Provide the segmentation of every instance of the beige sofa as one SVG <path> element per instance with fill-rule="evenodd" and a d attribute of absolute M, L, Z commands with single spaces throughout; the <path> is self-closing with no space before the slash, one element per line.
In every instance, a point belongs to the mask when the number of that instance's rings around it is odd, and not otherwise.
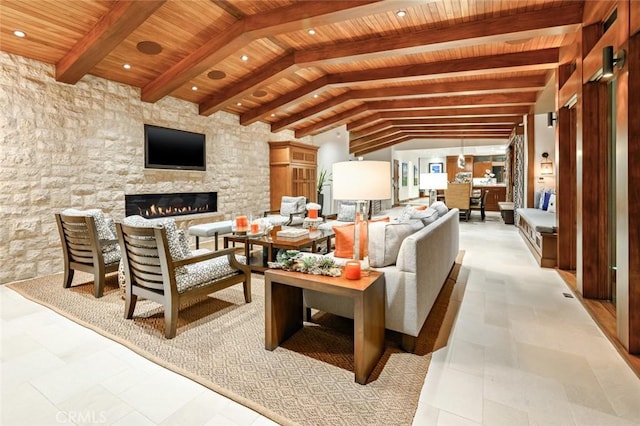
<path fill-rule="evenodd" d="M 373 268 L 384 273 L 386 293 L 385 325 L 387 329 L 403 333 L 403 348 L 410 352 L 414 350 L 415 341 L 454 263 L 459 250 L 459 209 L 452 209 L 432 223 L 426 226 L 406 225 L 415 228 L 409 235 L 403 236 L 407 227 L 391 232 L 396 223 L 371 223 L 369 231 L 370 237 L 369 246 L 371 265 L 386 265 Z M 353 302 L 348 299 L 306 290 L 304 296 L 307 307 L 351 318 L 353 317 Z M 394 261 L 389 259 L 395 244 L 400 244 Z M 386 241 L 385 250 L 380 247 L 381 241 Z M 380 237 L 380 229 L 386 230 L 384 237 Z M 403 239 L 398 242 L 398 236 Z"/>

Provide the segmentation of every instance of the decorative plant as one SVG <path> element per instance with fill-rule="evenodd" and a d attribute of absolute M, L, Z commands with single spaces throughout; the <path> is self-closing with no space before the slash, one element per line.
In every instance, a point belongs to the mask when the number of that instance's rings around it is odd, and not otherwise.
<path fill-rule="evenodd" d="M 336 276 L 340 276 L 342 272 L 341 268 L 335 264 L 334 260 L 329 257 L 305 255 L 305 254 L 296 250 L 280 250 L 276 257 L 277 261 L 268 263 L 268 267 L 275 269 L 282 269 L 288 271 L 293 271 L 316 275 Z"/>
<path fill-rule="evenodd" d="M 318 177 L 317 186 L 317 191 L 319 195 L 322 191 L 324 186 L 328 185 L 331 181 L 332 179 L 331 175 L 325 168 L 321 169 Z"/>

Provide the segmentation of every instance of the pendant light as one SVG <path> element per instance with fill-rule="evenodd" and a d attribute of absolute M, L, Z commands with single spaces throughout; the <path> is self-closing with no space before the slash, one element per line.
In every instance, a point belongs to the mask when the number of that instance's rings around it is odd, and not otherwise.
<path fill-rule="evenodd" d="M 464 146 L 464 141 L 465 140 L 461 139 L 461 152 L 458 157 L 458 168 L 463 169 L 465 168 Z"/>

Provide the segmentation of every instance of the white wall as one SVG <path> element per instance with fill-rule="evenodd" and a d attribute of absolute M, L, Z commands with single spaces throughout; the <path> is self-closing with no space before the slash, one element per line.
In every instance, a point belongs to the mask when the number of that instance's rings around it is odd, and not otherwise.
<path fill-rule="evenodd" d="M 395 150 L 393 155 L 395 160 L 397 160 L 400 164 L 400 179 L 398 191 L 399 197 L 398 197 L 401 202 L 406 200 L 418 198 L 419 196 L 419 169 L 416 176 L 418 180 L 417 184 L 414 184 L 414 173 L 415 175 L 414 166 L 418 169 L 419 161 L 418 154 L 414 151 L 405 151 Z M 403 187 L 403 165 L 407 165 L 407 185 Z"/>
<path fill-rule="evenodd" d="M 547 125 L 547 113 L 542 114 L 536 114 L 534 118 L 535 128 L 535 132 L 534 159 L 534 180 L 536 184 L 535 190 L 555 190 L 556 186 L 556 173 L 550 176 L 541 176 L 540 172 L 543 152 L 549 153 L 547 160 L 553 162 L 554 170 L 556 166 L 555 159 L 555 134 L 556 130 L 555 126 L 550 129 Z"/>

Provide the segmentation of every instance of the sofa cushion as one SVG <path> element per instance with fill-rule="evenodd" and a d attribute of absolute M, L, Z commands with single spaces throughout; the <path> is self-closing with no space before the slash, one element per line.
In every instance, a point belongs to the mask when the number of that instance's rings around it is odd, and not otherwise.
<path fill-rule="evenodd" d="M 223 279 L 237 274 L 238 270 L 232 267 L 229 263 L 227 255 L 201 262 L 192 264 L 185 266 L 187 273 L 176 275 L 176 282 L 178 293 L 182 293 L 189 290 L 207 285 L 211 282 Z"/>
<path fill-rule="evenodd" d="M 407 222 L 391 222 L 387 223 L 383 222 L 373 223 L 369 223 L 369 262 L 372 267 L 382 267 L 395 264 L 403 239 L 424 227 L 422 221 L 418 220 L 410 220 Z"/>
<path fill-rule="evenodd" d="M 517 208 L 517 214 L 525 220 L 534 228 L 536 232 L 545 233 L 555 233 L 557 229 L 556 226 L 556 216 L 555 212 L 549 212 L 534 208 Z"/>

